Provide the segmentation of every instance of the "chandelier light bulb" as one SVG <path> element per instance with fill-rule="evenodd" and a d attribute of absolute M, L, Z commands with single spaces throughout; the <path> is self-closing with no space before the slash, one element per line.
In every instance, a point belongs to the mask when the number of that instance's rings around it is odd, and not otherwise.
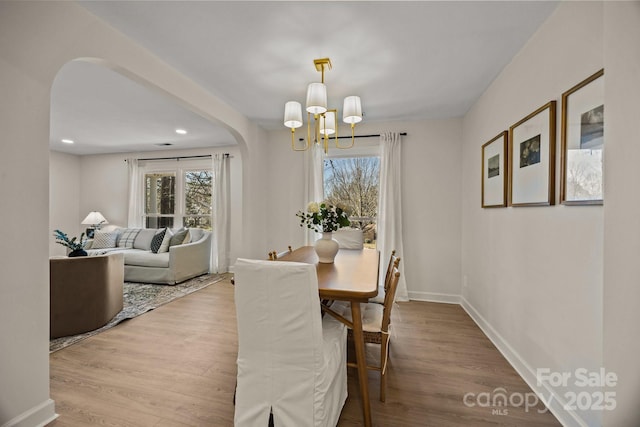
<path fill-rule="evenodd" d="M 362 112 L 361 101 L 359 96 L 349 96 L 344 99 L 343 112 L 343 121 L 348 124 L 352 124 L 359 123 L 362 119 Z"/>
<path fill-rule="evenodd" d="M 323 113 L 327 111 L 327 95 L 326 86 L 322 83 L 310 83 L 307 90 L 306 110 L 310 113 L 315 115 Z"/>
<path fill-rule="evenodd" d="M 320 127 L 319 132 L 323 135 L 331 135 L 335 134 L 336 130 L 336 115 L 334 111 L 328 111 L 320 117 Z"/>
<path fill-rule="evenodd" d="M 301 127 L 303 123 L 302 118 L 302 111 L 301 104 L 296 101 L 290 101 L 285 104 L 284 121 L 284 125 L 289 128 L 293 129 Z"/>

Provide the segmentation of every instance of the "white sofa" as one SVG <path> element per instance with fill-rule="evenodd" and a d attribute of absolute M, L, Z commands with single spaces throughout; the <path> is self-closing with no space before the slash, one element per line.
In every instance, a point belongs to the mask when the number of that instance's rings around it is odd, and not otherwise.
<path fill-rule="evenodd" d="M 108 253 L 121 252 L 124 256 L 124 281 L 131 282 L 152 283 L 174 285 L 194 277 L 208 273 L 210 266 L 212 232 L 189 227 L 186 241 L 174 242 L 169 246 L 170 240 L 179 230 L 171 230 L 171 237 L 165 237 L 166 245 L 155 253 L 151 249 L 152 238 L 163 229 L 132 229 L 116 228 L 109 231 L 97 232 L 93 239 L 89 240 L 85 248 L 89 256 Z"/>

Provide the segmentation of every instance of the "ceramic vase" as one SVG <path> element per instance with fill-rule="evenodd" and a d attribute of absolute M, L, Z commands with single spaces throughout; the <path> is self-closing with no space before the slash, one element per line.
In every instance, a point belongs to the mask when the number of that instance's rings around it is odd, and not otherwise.
<path fill-rule="evenodd" d="M 321 238 L 315 242 L 314 247 L 320 263 L 333 263 L 336 255 L 339 249 L 339 245 L 337 241 L 332 238 L 332 232 L 323 232 Z"/>

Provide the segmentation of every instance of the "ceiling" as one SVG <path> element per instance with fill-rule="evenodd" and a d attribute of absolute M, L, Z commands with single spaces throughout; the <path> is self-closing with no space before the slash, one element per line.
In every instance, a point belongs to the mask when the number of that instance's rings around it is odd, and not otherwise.
<path fill-rule="evenodd" d="M 294 100 L 304 103 L 307 84 L 321 79 L 313 64 L 313 58 L 330 57 L 334 68 L 325 73 L 330 108 L 341 108 L 342 98 L 358 94 L 362 99 L 364 118 L 366 122 L 456 117 L 463 116 L 495 78 L 557 6 L 556 1 L 428 1 L 392 2 L 183 1 L 87 1 L 80 4 L 265 129 L 283 129 L 282 118 L 285 101 Z M 95 64 L 73 62 L 65 66 L 55 81 L 52 96 L 52 149 L 78 154 L 155 150 L 162 149 L 161 143 L 173 143 L 165 149 L 228 145 L 235 142 L 227 131 L 176 105 L 161 95 Z M 190 132 L 183 136 L 174 134 L 178 126 Z M 76 139 L 71 145 L 58 142 L 63 138 Z"/>

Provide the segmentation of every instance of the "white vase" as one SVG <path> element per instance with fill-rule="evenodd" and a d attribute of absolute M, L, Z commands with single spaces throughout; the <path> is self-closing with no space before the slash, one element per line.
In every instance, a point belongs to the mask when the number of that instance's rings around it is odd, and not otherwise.
<path fill-rule="evenodd" d="M 320 263 L 333 263 L 336 255 L 339 249 L 339 245 L 337 241 L 332 238 L 332 232 L 323 232 L 321 238 L 315 242 L 314 247 Z"/>

